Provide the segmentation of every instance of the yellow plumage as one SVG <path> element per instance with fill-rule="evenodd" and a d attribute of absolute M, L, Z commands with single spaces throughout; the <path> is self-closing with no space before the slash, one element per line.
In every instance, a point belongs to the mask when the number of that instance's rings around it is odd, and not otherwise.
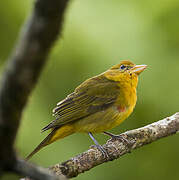
<path fill-rule="evenodd" d="M 105 72 L 99 75 L 89 79 L 84 82 L 79 86 L 75 90 L 72 94 L 68 95 L 63 101 L 59 102 L 53 112 L 56 119 L 44 128 L 41 130 L 44 131 L 52 129 L 51 133 L 47 136 L 27 158 L 28 159 L 37 152 L 43 147 L 57 140 L 65 137 L 76 132 L 85 133 L 89 133 L 90 136 L 101 150 L 104 151 L 97 142 L 92 135 L 92 133 L 100 133 L 113 128 L 117 126 L 129 116 L 132 112 L 135 106 L 137 98 L 136 93 L 136 89 L 138 81 L 138 76 L 146 67 L 146 65 L 136 65 L 131 62 L 127 60 L 122 62 L 119 64 L 114 66 Z"/>

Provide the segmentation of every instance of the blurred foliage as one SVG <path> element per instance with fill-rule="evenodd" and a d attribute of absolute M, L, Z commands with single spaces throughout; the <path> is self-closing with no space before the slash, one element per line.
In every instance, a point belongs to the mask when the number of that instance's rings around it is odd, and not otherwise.
<path fill-rule="evenodd" d="M 105 0 L 76 0 L 70 2 L 65 20 L 63 36 L 60 41 L 57 41 L 53 49 L 48 62 L 36 87 L 30 98 L 27 107 L 24 112 L 23 120 L 20 127 L 16 144 L 19 155 L 25 157 L 47 134 L 40 134 L 40 129 L 53 119 L 50 112 L 57 102 L 73 91 L 75 87 L 88 78 L 104 71 L 122 59 L 130 59 L 137 64 L 148 64 L 148 69 L 141 75 L 138 88 L 138 101 L 133 114 L 119 127 L 112 130 L 116 134 L 131 129 L 143 126 L 173 114 L 178 111 L 179 93 L 179 85 L 178 81 L 179 73 L 179 0 L 165 0 L 147 1 L 113 0 L 109 1 Z M 179 179 L 178 163 L 179 159 L 178 152 L 179 147 L 178 136 L 176 135 L 161 140 L 134 151 L 118 160 L 104 164 L 89 171 L 77 177 L 78 180 L 99 179 L 109 179 L 113 180 L 122 179 L 154 180 L 163 179 L 161 180 L 175 179 Z M 30 14 L 33 4 L 33 0 L 26 0 L 12 1 L 8 0 L 1 2 L 0 11 L 0 67 L 1 73 L 4 68 L 7 59 L 10 54 L 18 36 L 19 31 L 25 20 Z M 92 143 L 87 135 L 79 134 L 74 134 L 45 148 L 33 157 L 32 161 L 46 167 L 65 160 L 87 149 Z M 96 136 L 100 143 L 104 143 L 107 137 L 100 134 Z M 4 176 L 3 180 L 12 179 L 20 179 L 16 176 L 11 174 Z"/>

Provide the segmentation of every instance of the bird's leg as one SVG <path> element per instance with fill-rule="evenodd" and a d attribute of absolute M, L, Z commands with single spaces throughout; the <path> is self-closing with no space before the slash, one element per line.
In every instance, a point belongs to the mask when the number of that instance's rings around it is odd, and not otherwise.
<path fill-rule="evenodd" d="M 109 136 L 113 139 L 111 140 L 121 140 L 122 142 L 127 144 L 128 146 L 130 144 L 128 140 L 123 136 L 121 135 L 117 135 L 107 132 L 103 132 L 104 134 Z"/>
<path fill-rule="evenodd" d="M 100 150 L 104 157 L 105 158 L 107 158 L 108 160 L 109 156 L 107 152 L 97 141 L 94 137 L 90 131 L 89 133 L 88 133 L 90 137 L 93 141 L 95 144 L 95 145 L 98 149 L 99 150 Z"/>

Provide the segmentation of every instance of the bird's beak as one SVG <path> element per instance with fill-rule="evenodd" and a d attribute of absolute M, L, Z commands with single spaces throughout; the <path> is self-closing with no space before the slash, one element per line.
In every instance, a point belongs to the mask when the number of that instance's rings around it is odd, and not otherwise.
<path fill-rule="evenodd" d="M 138 75 L 142 72 L 147 68 L 147 65 L 135 65 L 131 70 L 131 72 L 137 74 Z"/>

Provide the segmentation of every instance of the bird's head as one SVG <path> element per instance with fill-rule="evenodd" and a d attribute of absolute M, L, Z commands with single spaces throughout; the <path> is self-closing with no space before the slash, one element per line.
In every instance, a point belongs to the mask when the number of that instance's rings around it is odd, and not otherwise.
<path fill-rule="evenodd" d="M 146 69 L 147 65 L 136 65 L 130 61 L 128 60 L 124 60 L 120 62 L 120 64 L 115 65 L 109 69 L 112 70 L 116 70 L 120 72 L 118 73 L 124 73 L 133 74 L 133 73 L 137 75 L 138 75 Z"/>
<path fill-rule="evenodd" d="M 136 81 L 137 84 L 138 76 L 138 75 L 146 69 L 147 65 L 136 65 L 130 61 L 128 60 L 124 60 L 120 62 L 120 64 L 115 65 L 111 67 L 108 71 L 105 72 L 105 76 L 109 79 L 114 81 L 123 82 L 127 82 Z"/>

